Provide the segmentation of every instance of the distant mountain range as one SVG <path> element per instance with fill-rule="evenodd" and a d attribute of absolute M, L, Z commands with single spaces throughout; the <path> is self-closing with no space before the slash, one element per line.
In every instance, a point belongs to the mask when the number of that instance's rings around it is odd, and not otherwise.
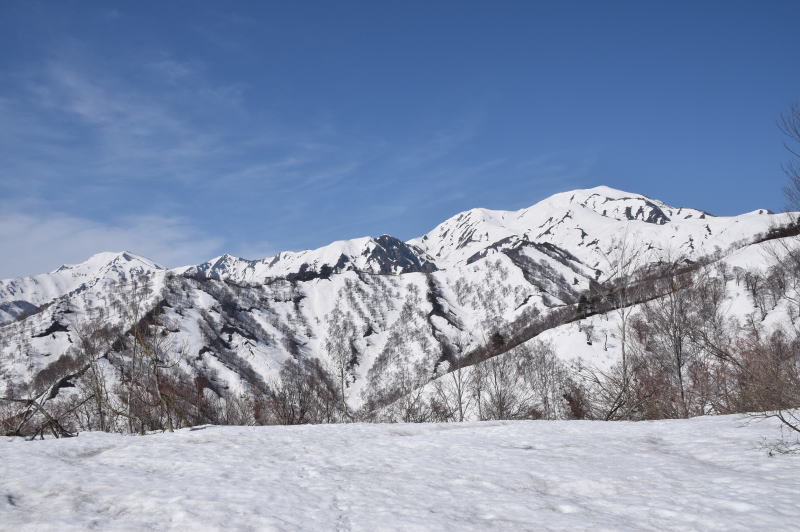
<path fill-rule="evenodd" d="M 12 382 L 25 382 L 77 345 L 75 334 L 81 324 L 93 319 L 122 324 L 129 291 L 147 275 L 149 288 L 141 297 L 144 310 L 158 309 L 158 320 L 171 342 L 182 347 L 181 368 L 191 375 L 202 376 L 220 389 L 235 390 L 271 382 L 287 357 L 315 357 L 327 365 L 334 345 L 346 345 L 352 355 L 348 370 L 347 399 L 355 408 L 391 387 L 398 367 L 408 364 L 434 378 L 446 347 L 457 341 L 468 348 L 482 345 L 492 333 L 524 318 L 575 303 L 595 283 L 602 283 L 610 276 L 610 259 L 623 241 L 638 250 L 640 266 L 668 260 L 691 261 L 712 256 L 736 266 L 756 268 L 765 263 L 758 242 L 770 229 L 790 224 L 793 215 L 760 210 L 732 217 L 717 217 L 698 209 L 673 207 L 651 198 L 606 187 L 561 192 L 520 211 L 473 209 L 453 216 L 423 236 L 404 242 L 388 235 L 338 241 L 315 250 L 287 251 L 257 261 L 224 255 L 197 265 L 170 269 L 130 252 L 100 253 L 79 264 L 63 266 L 50 273 L 0 281 L 0 392 Z M 554 341 L 562 358 L 607 365 L 616 355 L 613 347 L 586 344 L 584 332 L 567 323 L 545 334 Z"/>

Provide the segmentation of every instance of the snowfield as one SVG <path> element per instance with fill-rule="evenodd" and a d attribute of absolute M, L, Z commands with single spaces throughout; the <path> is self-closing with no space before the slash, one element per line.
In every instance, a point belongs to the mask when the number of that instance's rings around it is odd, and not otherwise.
<path fill-rule="evenodd" d="M 777 423 L 737 415 L 651 422 L 533 421 L 434 424 L 335 425 L 268 427 L 203 427 L 141 437 L 87 432 L 74 439 L 27 442 L 13 437 L 0 440 L 0 530 L 162 529 L 173 530 L 578 530 L 797 530 L 800 505 L 800 455 L 769 455 L 763 441 L 780 436 Z"/>

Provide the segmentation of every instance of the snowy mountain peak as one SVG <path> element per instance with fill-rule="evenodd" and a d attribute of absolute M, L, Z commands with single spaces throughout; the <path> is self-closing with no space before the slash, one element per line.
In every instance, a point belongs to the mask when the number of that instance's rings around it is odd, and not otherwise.
<path fill-rule="evenodd" d="M 260 283 L 271 278 L 284 278 L 292 280 L 310 280 L 316 278 L 326 278 L 333 274 L 345 271 L 359 271 L 377 274 L 396 274 L 423 271 L 435 271 L 436 267 L 432 260 L 421 250 L 389 235 L 382 235 L 376 238 L 368 237 L 337 241 L 317 249 L 298 251 L 282 251 L 274 256 L 258 260 L 248 260 L 226 254 L 199 265 L 184 269 L 180 272 L 199 275 L 211 278 L 234 280 L 238 282 Z"/>
<path fill-rule="evenodd" d="M 434 258 L 440 268 L 468 261 L 472 257 L 482 255 L 498 242 L 524 242 L 553 245 L 567 250 L 590 268 L 599 268 L 615 242 L 625 235 L 643 245 L 652 252 L 696 256 L 712 252 L 718 247 L 725 248 L 743 238 L 768 229 L 771 224 L 780 223 L 783 215 L 763 216 L 752 226 L 746 228 L 737 222 L 743 217 L 715 217 L 699 209 L 672 206 L 649 197 L 603 186 L 558 193 L 517 211 L 470 209 L 450 218 L 425 235 L 407 242 Z"/>
<path fill-rule="evenodd" d="M 95 254 L 85 261 L 77 264 L 63 265 L 52 272 L 14 279 L 0 280 L 0 323 L 6 322 L 83 286 L 93 285 L 101 280 L 118 281 L 127 279 L 137 275 L 164 270 L 164 267 L 148 259 L 127 251 L 120 252 L 103 252 Z"/>
<path fill-rule="evenodd" d="M 49 273 L 53 274 L 71 271 L 79 275 L 84 274 L 91 274 L 104 268 L 108 268 L 117 265 L 128 265 L 131 267 L 140 267 L 151 270 L 160 270 L 165 268 L 151 260 L 128 251 L 122 251 L 120 252 L 101 252 L 93 255 L 85 261 L 77 264 L 66 264 Z"/>
<path fill-rule="evenodd" d="M 537 211 L 547 210 L 562 211 L 578 208 L 586 209 L 603 216 L 622 221 L 631 221 L 636 220 L 659 225 L 665 224 L 675 219 L 706 218 L 709 214 L 700 210 L 688 208 L 676 208 L 659 201 L 640 194 L 631 193 L 605 186 L 598 186 L 591 188 L 574 190 L 556 194 L 520 212 L 526 213 L 532 210 Z"/>

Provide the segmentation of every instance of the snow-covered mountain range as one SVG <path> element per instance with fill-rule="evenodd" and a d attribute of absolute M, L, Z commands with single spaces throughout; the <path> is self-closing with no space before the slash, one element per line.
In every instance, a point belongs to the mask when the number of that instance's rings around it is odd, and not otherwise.
<path fill-rule="evenodd" d="M 201 375 L 219 389 L 238 390 L 253 385 L 269 385 L 287 358 L 314 357 L 329 367 L 337 352 L 348 351 L 347 401 L 356 407 L 391 388 L 403 368 L 410 367 L 432 378 L 442 370 L 443 353 L 456 342 L 468 349 L 483 344 L 492 333 L 522 319 L 576 303 L 581 294 L 610 275 L 611 257 L 623 242 L 640 250 L 640 266 L 667 260 L 694 260 L 710 257 L 750 268 L 765 264 L 759 241 L 770 229 L 791 224 L 793 215 L 760 210 L 732 217 L 718 217 L 697 209 L 673 207 L 645 196 L 602 187 L 559 193 L 520 211 L 474 209 L 455 215 L 424 235 L 405 242 L 388 235 L 335 242 L 315 250 L 283 252 L 257 261 L 225 255 L 197 265 L 171 269 L 129 252 L 97 254 L 81 264 L 60 267 L 51 273 L 0 281 L 0 392 L 13 382 L 24 382 L 75 348 L 80 328 L 90 320 L 126 324 L 132 290 L 146 311 L 151 311 L 180 355 L 179 366 L 190 375 Z M 581 328 L 568 323 L 545 333 L 559 346 L 559 357 L 606 365 L 617 356 L 613 340 L 602 348 L 587 343 Z M 598 330 L 614 328 L 607 317 L 596 318 Z M 146 273 L 147 290 L 137 289 Z M 730 298 L 738 297 L 732 286 Z"/>

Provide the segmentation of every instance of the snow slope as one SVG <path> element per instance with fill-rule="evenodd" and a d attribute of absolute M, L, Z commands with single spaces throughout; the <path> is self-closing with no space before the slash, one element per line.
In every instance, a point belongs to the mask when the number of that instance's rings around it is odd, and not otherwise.
<path fill-rule="evenodd" d="M 608 256 L 623 236 L 642 253 L 641 264 L 679 258 L 694 259 L 716 253 L 734 267 L 761 268 L 769 264 L 762 245 L 752 243 L 772 227 L 788 223 L 792 215 L 757 211 L 734 217 L 715 217 L 700 210 L 673 207 L 645 196 L 603 187 L 560 193 L 520 211 L 470 210 L 450 218 L 422 237 L 405 242 L 387 235 L 339 241 L 315 250 L 285 252 L 257 261 L 225 255 L 201 264 L 165 271 L 157 264 L 127 252 L 100 254 L 79 265 L 65 266 L 49 274 L 0 282 L 0 394 L 10 383 L 30 382 L 36 374 L 78 346 L 76 331 L 90 319 L 101 318 L 104 323 L 130 326 L 121 314 L 128 298 L 126 281 L 140 273 L 153 272 L 148 306 L 162 303 L 160 323 L 169 342 L 187 349 L 178 366 L 190 376 L 204 376 L 220 390 L 235 391 L 273 381 L 287 358 L 316 357 L 330 370 L 333 347 L 350 349 L 352 363 L 347 375 L 348 401 L 354 408 L 393 389 L 404 370 L 413 369 L 432 378 L 441 373 L 443 353 L 459 342 L 468 351 L 486 342 L 493 332 L 577 302 L 579 296 L 608 273 Z M 606 367 L 618 357 L 614 316 L 592 317 L 596 340 L 588 344 L 583 324 L 568 324 L 545 333 L 564 359 L 578 359 Z M 754 311 L 753 305 L 741 287 L 731 284 L 729 296 L 740 317 Z"/>
<path fill-rule="evenodd" d="M 554 194 L 530 207 L 515 211 L 472 209 L 450 218 L 425 235 L 407 242 L 424 251 L 436 261 L 451 264 L 464 262 L 498 242 L 506 240 L 526 242 L 550 243 L 567 250 L 585 265 L 602 271 L 607 265 L 607 255 L 624 236 L 631 243 L 646 249 L 645 260 L 650 261 L 665 255 L 693 258 L 709 254 L 718 249 L 724 251 L 739 241 L 768 230 L 771 226 L 785 224 L 791 219 L 789 214 L 773 214 L 763 209 L 732 217 L 717 217 L 697 209 L 672 207 L 657 200 L 603 186 Z"/>
<path fill-rule="evenodd" d="M 800 482 L 800 456 L 767 454 L 762 441 L 778 436 L 777 424 L 733 415 L 652 422 L 535 421 L 405 425 L 344 425 L 273 427 L 203 427 L 141 437 L 87 432 L 74 439 L 29 442 L 7 438 L 0 441 L 0 530 L 143 530 L 531 530 L 796 530 Z"/>
<path fill-rule="evenodd" d="M 435 265 L 420 251 L 387 234 L 377 238 L 367 237 L 335 242 L 314 250 L 295 251 L 283 251 L 274 256 L 258 260 L 248 260 L 226 254 L 199 265 L 180 269 L 180 273 L 197 274 L 216 279 L 227 279 L 239 282 L 263 282 L 270 278 L 309 279 L 317 277 L 327 277 L 334 273 L 354 270 L 377 274 L 396 274 L 436 270 Z"/>
<path fill-rule="evenodd" d="M 0 280 L 0 324 L 13 319 L 24 311 L 30 311 L 43 304 L 48 303 L 77 289 L 89 287 L 109 281 L 124 281 L 136 275 L 163 270 L 164 267 L 152 261 L 129 252 L 102 252 L 77 265 L 63 265 L 53 272 L 15 279 Z"/>

